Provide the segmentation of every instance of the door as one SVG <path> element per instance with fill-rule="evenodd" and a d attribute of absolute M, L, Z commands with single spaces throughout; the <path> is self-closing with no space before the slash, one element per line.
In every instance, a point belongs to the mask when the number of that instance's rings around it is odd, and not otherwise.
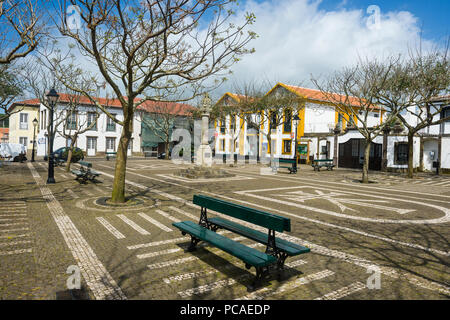
<path fill-rule="evenodd" d="M 338 161 L 339 167 L 346 168 L 362 168 L 363 164 L 364 156 L 365 139 L 351 139 L 346 142 L 339 144 L 339 157 Z M 381 170 L 382 144 L 371 143 L 369 159 L 369 170 Z"/>
<path fill-rule="evenodd" d="M 95 137 L 87 137 L 87 155 L 90 156 L 94 156 L 96 155 L 97 145 L 97 138 Z"/>

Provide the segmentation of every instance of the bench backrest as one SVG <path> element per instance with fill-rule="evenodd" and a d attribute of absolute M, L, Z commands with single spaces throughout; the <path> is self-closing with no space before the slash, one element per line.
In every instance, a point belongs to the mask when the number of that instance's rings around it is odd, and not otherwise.
<path fill-rule="evenodd" d="M 82 161 L 78 161 L 78 165 L 79 163 L 82 167 L 83 166 L 90 168 L 92 167 L 92 164 L 88 162 Z"/>
<path fill-rule="evenodd" d="M 279 162 L 290 163 L 294 163 L 296 162 L 295 159 L 289 159 L 283 158 L 279 158 L 278 160 Z"/>
<path fill-rule="evenodd" d="M 284 217 L 236 204 L 202 195 L 194 195 L 193 199 L 193 203 L 202 207 L 242 220 L 261 226 L 280 232 L 291 230 L 290 219 Z"/>

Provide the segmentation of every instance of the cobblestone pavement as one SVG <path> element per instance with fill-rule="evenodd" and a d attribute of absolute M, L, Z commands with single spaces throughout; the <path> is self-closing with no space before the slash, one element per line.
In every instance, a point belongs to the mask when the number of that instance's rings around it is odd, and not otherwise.
<path fill-rule="evenodd" d="M 134 205 L 125 207 L 106 207 L 101 201 L 111 194 L 115 162 L 92 159 L 93 168 L 102 174 L 96 183 L 80 184 L 61 167 L 55 169 L 56 185 L 46 185 L 47 164 L 43 162 L 6 164 L 0 170 L 0 299 L 54 299 L 67 290 L 68 268 L 73 265 L 80 268 L 83 288 L 91 299 L 446 299 L 450 297 L 449 277 L 450 176 L 421 175 L 411 180 L 397 174 L 370 173 L 371 184 L 361 185 L 358 171 L 340 170 L 314 172 L 311 167 L 301 166 L 299 172 L 291 175 L 281 168 L 276 175 L 262 174 L 261 167 L 254 165 L 222 166 L 236 176 L 212 181 L 180 179 L 173 173 L 184 166 L 163 160 L 148 159 L 128 160 L 127 195 L 134 201 Z M 190 240 L 171 225 L 174 221 L 199 220 L 200 209 L 191 203 L 193 194 L 204 194 L 288 217 L 292 224 L 292 232 L 277 236 L 311 248 L 311 253 L 287 259 L 284 277 L 280 280 L 273 274 L 258 291 L 250 293 L 246 290 L 254 276 L 254 269 L 247 270 L 241 261 L 213 247 L 202 244 L 196 252 L 184 252 Z M 263 251 L 263 246 L 229 232 L 222 232 L 223 235 Z M 374 270 L 380 272 L 380 289 L 369 289 L 368 284 L 373 283 Z"/>

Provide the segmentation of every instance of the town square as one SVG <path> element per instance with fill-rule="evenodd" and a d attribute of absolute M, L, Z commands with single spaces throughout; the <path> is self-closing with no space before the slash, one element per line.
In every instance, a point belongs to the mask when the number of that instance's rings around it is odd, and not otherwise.
<path fill-rule="evenodd" d="M 448 21 L 443 14 L 450 6 L 444 1 L 426 7 L 422 2 L 382 1 L 378 4 L 354 1 L 267 0 L 238 2 L 225 0 L 195 1 L 66 1 L 0 0 L 0 260 L 0 300 L 142 300 L 187 302 L 170 310 L 180 316 L 277 315 L 270 302 L 326 300 L 448 300 L 450 296 L 450 73 Z M 231 302 L 224 305 L 206 304 L 223 300 Z"/>

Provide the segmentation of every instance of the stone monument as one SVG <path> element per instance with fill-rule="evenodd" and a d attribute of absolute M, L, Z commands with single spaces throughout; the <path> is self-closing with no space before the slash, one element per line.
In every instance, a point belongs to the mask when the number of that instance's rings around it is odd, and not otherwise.
<path fill-rule="evenodd" d="M 235 176 L 235 175 L 219 168 L 212 167 L 213 160 L 211 147 L 209 145 L 208 141 L 209 121 L 210 113 L 212 109 L 212 102 L 207 93 L 205 93 L 201 103 L 200 110 L 202 114 L 201 137 L 201 144 L 197 150 L 195 166 L 186 169 L 182 169 L 175 173 L 177 175 L 185 178 L 194 179 L 230 178 Z"/>
<path fill-rule="evenodd" d="M 197 152 L 196 165 L 203 167 L 212 167 L 212 151 L 208 143 L 209 120 L 210 114 L 212 107 L 212 103 L 209 97 L 208 93 L 205 93 L 201 105 L 202 118 L 201 137 L 201 144 Z"/>

